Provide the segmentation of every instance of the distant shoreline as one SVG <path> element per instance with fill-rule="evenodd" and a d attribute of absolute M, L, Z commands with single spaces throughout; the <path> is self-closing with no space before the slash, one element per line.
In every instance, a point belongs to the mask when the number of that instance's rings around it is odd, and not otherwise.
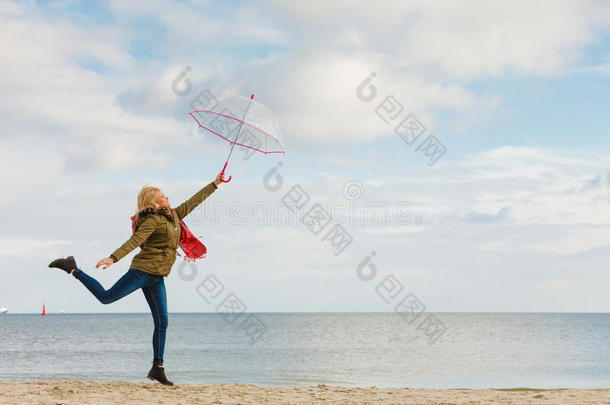
<path fill-rule="evenodd" d="M 323 385 L 300 387 L 262 386 L 247 384 L 176 384 L 173 388 L 150 382 L 142 383 L 114 381 L 108 382 L 72 381 L 5 382 L 0 380 L 0 399 L 3 404 L 43 403 L 85 403 L 142 404 L 166 402 L 175 403 L 242 403 L 246 404 L 265 403 L 317 403 L 321 401 L 340 401 L 344 403 L 360 404 L 365 402 L 379 404 L 401 403 L 452 404 L 479 403 L 547 404 L 604 403 L 610 402 L 610 389 L 546 389 L 526 388 L 504 389 L 425 389 L 364 387 L 360 388 L 351 388 Z"/>

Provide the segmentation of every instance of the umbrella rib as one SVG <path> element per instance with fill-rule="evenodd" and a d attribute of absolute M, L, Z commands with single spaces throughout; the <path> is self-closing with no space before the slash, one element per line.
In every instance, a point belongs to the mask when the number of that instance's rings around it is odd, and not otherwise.
<path fill-rule="evenodd" d="M 250 99 L 250 101 L 246 110 L 244 114 L 244 116 L 241 122 L 238 127 L 236 135 L 233 141 L 228 155 L 226 161 L 227 164 L 231 156 L 235 146 L 235 144 L 239 136 L 241 129 L 242 128 L 247 116 L 251 106 L 253 102 L 253 99 Z"/>

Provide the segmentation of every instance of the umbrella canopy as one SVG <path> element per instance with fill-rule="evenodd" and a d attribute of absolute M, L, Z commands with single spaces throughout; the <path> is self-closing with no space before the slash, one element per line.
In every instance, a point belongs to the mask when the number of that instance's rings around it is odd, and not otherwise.
<path fill-rule="evenodd" d="M 209 109 L 192 111 L 190 114 L 202 129 L 223 139 L 231 144 L 229 152 L 223 169 L 223 173 L 235 146 L 245 152 L 244 158 L 248 159 L 253 153 L 274 154 L 285 154 L 281 138 L 280 128 L 271 111 L 264 105 L 254 100 L 254 94 L 249 98 L 236 95 L 219 98 L 216 104 Z"/>

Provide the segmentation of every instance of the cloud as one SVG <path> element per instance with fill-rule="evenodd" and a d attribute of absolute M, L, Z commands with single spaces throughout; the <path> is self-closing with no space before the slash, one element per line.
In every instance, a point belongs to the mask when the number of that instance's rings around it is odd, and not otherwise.
<path fill-rule="evenodd" d="M 557 163 L 555 182 L 577 182 L 607 168 L 606 160 L 577 159 L 566 152 L 515 148 L 478 154 L 465 161 L 470 165 L 465 176 L 459 162 L 448 162 L 445 170 L 413 172 L 409 178 L 388 175 L 381 181 L 364 181 L 366 201 L 380 201 L 391 207 L 397 201 L 409 200 L 410 215 L 423 217 L 423 225 L 378 225 L 344 222 L 344 227 L 355 237 L 352 246 L 339 258 L 332 255 L 331 246 L 300 223 L 260 225 L 252 224 L 239 225 L 229 220 L 227 204 L 241 201 L 241 208 L 260 200 L 272 207 L 281 206 L 281 197 L 292 184 L 301 184 L 311 195 L 310 205 L 332 198 L 342 199 L 343 184 L 353 179 L 350 175 L 336 175 L 326 181 L 290 175 L 290 170 L 282 172 L 286 183 L 281 191 L 275 193 L 265 190 L 258 178 L 224 186 L 203 204 L 214 212 L 215 204 L 222 203 L 220 222 L 201 221 L 201 213 L 196 212 L 186 220 L 194 234 L 202 235 L 210 253 L 199 275 L 222 271 L 222 280 L 255 310 L 281 310 L 288 307 L 298 310 L 324 310 L 324 303 L 347 310 L 383 310 L 382 303 L 365 299 L 373 287 L 360 282 L 355 275 L 355 266 L 374 249 L 380 276 L 394 274 L 431 308 L 442 310 L 510 310 L 518 307 L 502 298 L 501 290 L 507 288 L 520 295 L 519 310 L 543 309 L 556 290 L 546 288 L 544 294 L 531 295 L 522 290 L 525 285 L 539 282 L 556 271 L 569 278 L 577 272 L 582 279 L 593 277 L 598 268 L 599 249 L 609 249 L 606 236 L 609 225 L 594 216 L 607 211 L 609 202 L 593 207 L 589 201 L 590 195 L 564 193 L 542 174 L 526 182 L 495 176 L 482 176 L 488 169 L 485 162 L 503 167 L 547 164 L 551 162 L 570 161 L 564 172 Z M 29 258 L 27 273 L 33 276 L 55 256 L 75 254 L 80 265 L 88 269 L 129 237 L 128 218 L 134 206 L 140 179 L 110 188 L 99 185 L 84 187 L 67 178 L 68 184 L 45 200 L 45 212 L 31 209 L 39 202 L 31 195 L 27 198 L 20 194 L 0 205 L 3 209 L 13 210 L 18 203 L 24 212 L 32 211 L 26 225 L 20 217 L 5 219 L 5 229 L 20 229 L 20 237 L 11 237 L 8 250 L 31 239 L 43 246 L 43 241 L 77 240 L 76 244 L 52 244 L 37 258 Z M 181 296 L 177 310 L 200 308 L 200 301 L 192 285 L 181 281 L 174 271 L 172 290 Z M 161 184 L 175 205 L 189 197 L 202 182 L 170 182 Z M 474 293 L 451 304 L 455 291 L 465 291 L 473 283 L 498 293 L 495 301 L 486 301 L 485 295 Z M 270 286 L 279 291 L 291 290 L 289 303 L 257 299 L 257 291 L 271 293 Z M 114 267 L 115 273 L 95 273 L 107 286 L 116 280 L 117 273 L 127 268 L 130 257 Z M 355 283 L 341 303 L 334 301 L 332 290 L 351 280 Z M 319 305 L 308 304 L 307 296 L 320 280 L 325 280 Z M 82 310 L 97 311 L 97 306 L 84 294 L 80 297 Z M 593 310 L 604 303 L 601 298 L 580 309 Z M 16 265 L 21 259 L 4 256 L 5 266 Z M 306 288 L 294 289 L 298 279 Z M 21 245 L 21 255 L 29 250 Z M 439 284 L 439 279 L 452 282 Z M 515 276 L 522 284 L 515 284 Z"/>
<path fill-rule="evenodd" d="M 594 41 L 596 30 L 610 23 L 610 18 L 599 18 L 608 14 L 608 5 L 601 2 L 588 2 L 576 3 L 567 1 L 555 2 L 503 2 L 485 3 L 472 1 L 464 3 L 425 3 L 419 11 L 419 18 L 408 32 L 407 40 L 402 53 L 403 57 L 411 59 L 417 64 L 439 70 L 454 76 L 468 79 L 483 75 L 494 76 L 513 73 L 522 74 L 554 74 L 577 61 L 584 47 Z"/>
<path fill-rule="evenodd" d="M 276 23 L 270 16 L 258 8 L 251 5 L 245 4 L 240 7 L 224 7 L 212 2 L 195 2 L 179 3 L 163 0 L 155 0 L 142 5 L 129 4 L 119 1 L 110 1 L 109 8 L 120 24 L 129 25 L 141 19 L 148 19 L 163 27 L 163 36 L 158 38 L 160 47 L 166 55 L 183 55 L 189 52 L 207 52 L 206 48 L 221 53 L 234 47 L 243 47 L 247 45 L 286 45 L 286 39 L 283 31 L 274 27 Z"/>
<path fill-rule="evenodd" d="M 4 11 L 0 42 L 8 56 L 0 68 L 0 90 L 12 96 L 0 103 L 3 110 L 2 138 L 27 136 L 53 140 L 53 144 L 40 143 L 49 147 L 48 154 L 64 162 L 62 170 L 78 172 L 100 170 L 119 171 L 149 167 L 164 168 L 171 159 L 172 151 L 183 148 L 179 143 L 187 141 L 190 123 L 183 117 L 179 122 L 172 116 L 170 108 L 177 98 L 171 91 L 171 80 L 177 68 L 171 66 L 155 77 L 157 73 L 146 72 L 154 79 L 138 78 L 137 83 L 154 83 L 153 89 L 129 94 L 129 89 L 136 88 L 132 76 L 138 69 L 129 50 L 126 29 L 95 24 L 84 27 L 65 21 L 48 21 L 40 11 L 33 11 L 31 16 L 13 4 L 10 12 Z M 103 74 L 88 69 L 81 60 L 96 60 L 108 67 L 109 71 Z M 169 113 L 158 113 L 165 108 L 169 109 Z M 122 99 L 121 94 L 129 95 Z"/>
<path fill-rule="evenodd" d="M 497 223 L 502 222 L 508 219 L 511 211 L 511 207 L 502 207 L 496 214 L 492 214 L 473 212 L 468 213 L 466 217 L 466 221 L 472 223 Z"/>
<path fill-rule="evenodd" d="M 545 1 L 533 3 L 525 1 L 501 1 L 491 2 L 469 1 L 457 3 L 439 2 L 384 1 L 373 5 L 365 1 L 341 2 L 314 1 L 296 5 L 277 1 L 267 2 L 296 21 L 316 26 L 318 34 L 312 41 L 322 42 L 327 35 L 358 26 L 359 37 L 375 43 L 392 55 L 397 65 L 408 71 L 440 77 L 451 77 L 468 80 L 480 77 L 513 74 L 527 74 L 546 75 L 559 73 L 577 62 L 586 46 L 596 41 L 596 34 L 610 24 L 610 7 L 607 3 L 593 0 L 581 2 L 561 1 Z"/>
<path fill-rule="evenodd" d="M 76 241 L 64 240 L 40 240 L 32 238 L 27 238 L 23 237 L 13 238 L 0 237 L 0 256 L 37 256 L 50 257 L 57 252 L 57 247 L 72 246 L 76 244 Z"/>
<path fill-rule="evenodd" d="M 498 104 L 496 100 L 491 102 L 488 96 L 480 97 L 459 84 L 440 84 L 427 81 L 416 75 L 404 73 L 394 69 L 391 58 L 378 52 L 365 50 L 345 52 L 323 47 L 296 50 L 290 53 L 247 64 L 224 81 L 226 85 L 238 83 L 237 88 L 244 94 L 252 92 L 274 111 L 283 131 L 300 147 L 318 146 L 328 143 L 369 141 L 376 138 L 386 137 L 393 132 L 398 123 L 408 115 L 414 113 L 430 132 L 435 129 L 434 109 L 445 109 L 472 116 L 472 111 L 491 110 Z M 377 72 L 373 84 L 379 94 L 370 102 L 364 102 L 358 98 L 357 89 L 372 72 Z M 384 109 L 388 102 L 396 107 L 391 119 Z M 247 87 L 254 82 L 255 88 Z"/>

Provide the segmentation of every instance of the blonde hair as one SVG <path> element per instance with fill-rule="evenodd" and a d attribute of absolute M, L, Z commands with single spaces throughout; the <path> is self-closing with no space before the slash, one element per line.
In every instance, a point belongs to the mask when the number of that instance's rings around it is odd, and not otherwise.
<path fill-rule="evenodd" d="M 161 190 L 159 188 L 152 186 L 144 186 L 141 190 L 138 195 L 137 202 L 137 211 L 138 213 L 143 210 L 149 208 L 157 209 L 156 205 L 157 197 Z"/>

